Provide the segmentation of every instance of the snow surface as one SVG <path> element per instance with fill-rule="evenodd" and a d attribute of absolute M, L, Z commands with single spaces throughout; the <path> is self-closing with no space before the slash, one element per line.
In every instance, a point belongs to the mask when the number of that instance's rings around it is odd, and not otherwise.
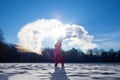
<path fill-rule="evenodd" d="M 103 63 L 79 63 L 81 64 L 73 63 L 65 63 L 65 68 L 61 68 L 61 66 L 59 63 L 58 68 L 55 68 L 53 63 L 0 63 L 0 80 L 120 80 L 120 64 L 118 63 L 111 63 L 107 64 Z"/>

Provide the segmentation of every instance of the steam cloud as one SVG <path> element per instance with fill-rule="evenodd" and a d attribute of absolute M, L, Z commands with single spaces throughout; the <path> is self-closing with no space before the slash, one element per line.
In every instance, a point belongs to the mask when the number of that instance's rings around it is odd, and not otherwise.
<path fill-rule="evenodd" d="M 73 25 L 68 24 L 64 24 L 60 21 L 55 19 L 40 19 L 23 26 L 23 27 L 18 33 L 19 45 L 20 45 L 25 48 L 30 50 L 39 54 L 41 54 L 41 52 L 42 48 L 47 47 L 55 48 L 54 47 L 55 42 L 58 37 L 62 36 L 64 40 L 63 39 L 62 48 L 66 50 L 68 49 L 71 49 L 72 47 L 83 50 L 84 51 L 88 49 L 96 48 L 98 45 L 94 43 L 92 43 L 92 41 L 94 37 L 90 35 L 88 35 L 88 33 L 84 28 L 84 27 L 77 25 L 73 24 Z"/>

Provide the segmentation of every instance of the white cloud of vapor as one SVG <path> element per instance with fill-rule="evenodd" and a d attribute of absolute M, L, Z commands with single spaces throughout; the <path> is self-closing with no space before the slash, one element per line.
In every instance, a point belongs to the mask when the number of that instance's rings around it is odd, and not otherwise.
<path fill-rule="evenodd" d="M 55 19 L 40 19 L 23 26 L 23 27 L 18 33 L 19 45 L 20 45 L 27 49 L 31 49 L 30 50 L 38 53 L 41 54 L 41 49 L 44 47 L 50 47 L 54 48 L 54 45 L 57 38 L 61 36 L 64 38 L 63 43 L 63 44 L 62 48 L 65 49 L 69 49 L 73 47 L 76 48 L 78 48 L 84 51 L 88 49 L 96 48 L 98 44 L 92 43 L 92 41 L 94 37 L 90 35 L 88 35 L 88 33 L 84 28 L 84 27 L 77 25 L 73 24 L 73 25 L 68 24 L 64 24 L 60 21 Z"/>

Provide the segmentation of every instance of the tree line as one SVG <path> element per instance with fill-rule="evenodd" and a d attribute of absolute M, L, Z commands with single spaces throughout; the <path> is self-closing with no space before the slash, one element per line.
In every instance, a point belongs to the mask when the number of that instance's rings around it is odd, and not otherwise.
<path fill-rule="evenodd" d="M 42 51 L 42 55 L 39 55 L 33 52 L 21 52 L 18 50 L 17 50 L 16 46 L 17 46 L 16 44 L 12 44 L 6 43 L 3 36 L 3 32 L 0 30 L 0 62 L 2 63 L 17 62 L 15 63 L 22 62 L 54 62 L 55 57 L 54 50 L 55 49 L 48 48 L 44 48 Z M 116 51 L 113 50 L 115 49 L 111 49 L 108 51 L 103 50 L 105 49 L 98 50 L 97 48 L 88 50 L 89 51 L 83 52 L 82 50 L 78 50 L 78 49 L 73 48 L 67 51 L 64 51 L 63 49 L 62 54 L 65 62 L 78 62 L 76 63 L 83 62 L 120 62 L 120 50 Z"/>

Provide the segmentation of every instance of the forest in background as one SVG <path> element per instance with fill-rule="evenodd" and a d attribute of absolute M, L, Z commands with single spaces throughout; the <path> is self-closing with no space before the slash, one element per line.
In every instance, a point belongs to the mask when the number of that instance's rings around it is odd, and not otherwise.
<path fill-rule="evenodd" d="M 29 63 L 36 62 L 36 63 L 43 62 L 54 62 L 54 57 L 55 59 L 54 53 L 54 49 L 48 48 L 43 49 L 42 51 L 42 55 L 39 55 L 33 52 L 23 52 L 19 51 L 16 47 L 18 45 L 14 44 L 6 43 L 4 38 L 2 30 L 0 28 L 0 63 L 12 63 L 10 62 L 16 63 L 31 62 Z M 120 50 L 116 51 L 113 50 L 115 49 L 111 49 L 108 51 L 106 51 L 103 49 L 98 50 L 97 48 L 88 50 L 85 54 L 82 50 L 78 49 L 80 50 L 73 48 L 67 51 L 62 51 L 63 57 L 65 62 L 71 62 L 69 63 L 76 62 L 76 63 L 83 62 L 120 62 Z"/>

